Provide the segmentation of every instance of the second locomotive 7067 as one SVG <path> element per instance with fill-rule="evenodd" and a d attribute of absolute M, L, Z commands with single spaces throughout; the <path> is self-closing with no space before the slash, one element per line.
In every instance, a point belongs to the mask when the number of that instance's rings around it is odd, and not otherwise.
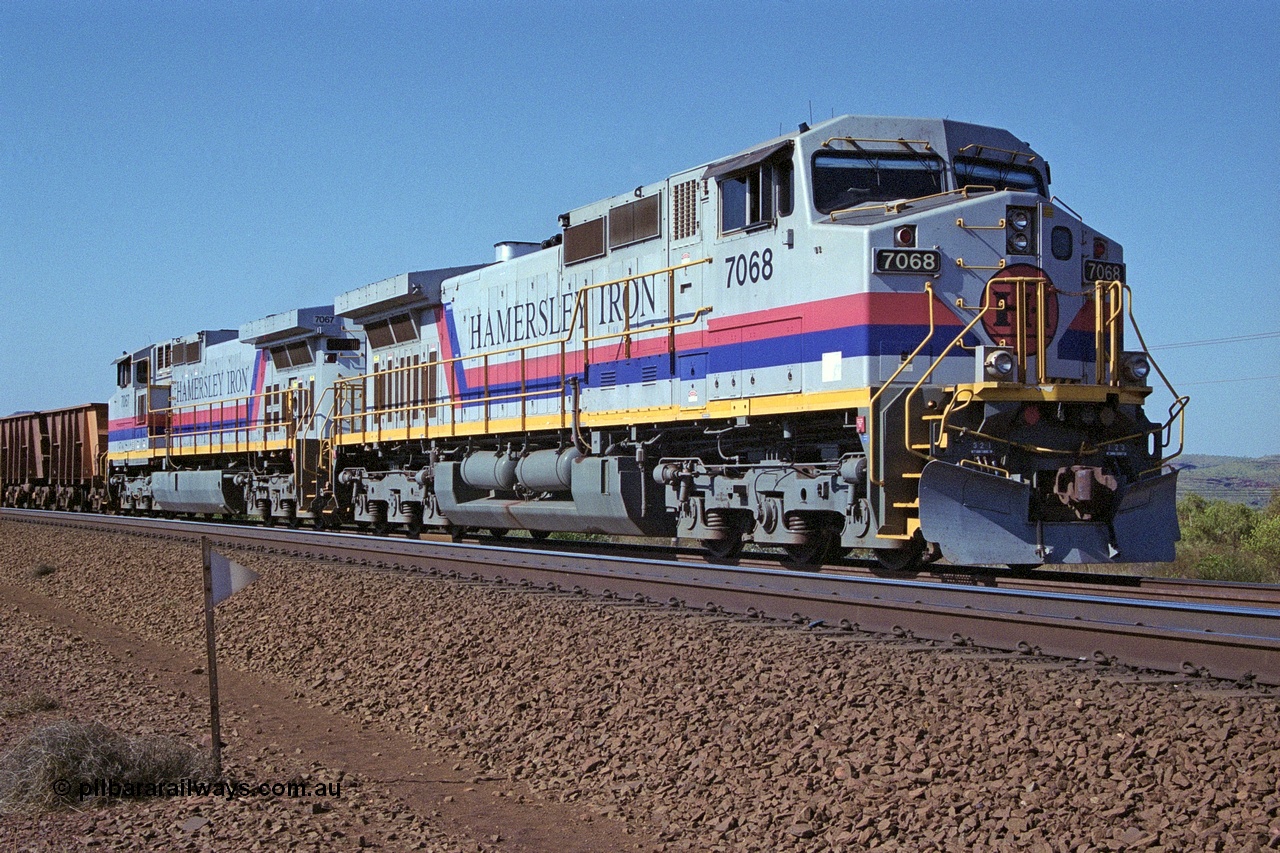
<path fill-rule="evenodd" d="M 952 121 L 844 116 L 564 213 L 555 236 L 540 244 L 502 243 L 494 263 L 407 273 L 337 295 L 333 305 L 275 315 L 233 331 L 208 331 L 148 347 L 121 358 L 111 407 L 110 484 L 121 509 L 258 515 L 268 521 L 346 521 L 386 529 L 574 531 L 697 539 L 719 560 L 732 560 L 747 541 L 783 548 L 797 564 L 817 563 L 838 549 L 869 548 L 895 569 L 941 555 L 958 562 L 1020 564 L 1171 560 L 1177 535 L 1172 458 L 1185 397 L 1159 422 L 1144 413 L 1154 362 L 1125 338 L 1132 315 L 1122 247 L 1049 195 L 1049 166 L 1030 147 L 1003 130 Z"/>

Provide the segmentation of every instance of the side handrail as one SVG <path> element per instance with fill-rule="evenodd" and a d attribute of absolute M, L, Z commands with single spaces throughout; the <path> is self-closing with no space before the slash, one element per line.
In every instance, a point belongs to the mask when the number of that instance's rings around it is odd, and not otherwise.
<path fill-rule="evenodd" d="M 920 390 L 943 360 L 974 327 L 991 308 L 992 288 L 987 288 L 984 294 L 984 303 L 975 315 L 933 361 L 911 389 L 903 396 L 904 416 L 904 444 L 908 452 L 927 460 L 929 456 L 917 451 L 911 446 L 910 431 L 911 424 L 910 411 L 910 400 Z M 1001 300 L 999 304 L 1003 305 L 1005 301 Z M 1024 290 L 1020 286 L 1019 291 Z"/>
<path fill-rule="evenodd" d="M 218 436 L 216 452 L 228 452 L 225 436 L 228 432 L 234 436 L 230 452 L 247 451 L 252 431 L 262 431 L 265 442 L 268 433 L 284 430 L 282 440 L 289 441 L 294 437 L 297 425 L 293 410 L 292 389 L 281 389 L 277 391 L 262 391 L 251 394 L 170 406 L 149 411 L 149 416 L 153 414 L 163 416 L 165 425 L 165 456 L 170 458 L 175 450 L 196 446 L 196 439 L 202 436 L 209 438 L 212 447 L 214 435 Z M 282 409 L 279 420 L 267 423 L 264 411 L 262 423 L 254 423 L 250 418 L 252 400 L 259 400 L 263 409 L 271 404 L 272 398 L 278 398 Z M 214 413 L 224 420 L 229 409 L 238 421 L 240 406 L 245 408 L 245 422 L 243 426 L 236 423 L 229 427 L 211 425 Z M 175 418 L 188 413 L 192 418 L 191 428 L 181 427 L 175 430 Z M 210 425 L 202 429 L 196 421 L 202 411 L 210 416 Z"/>
<path fill-rule="evenodd" d="M 526 401 L 531 394 L 543 394 L 556 391 L 554 384 L 528 392 L 525 359 L 529 352 L 542 348 L 559 347 L 559 389 L 562 400 L 567 390 L 567 347 L 581 328 L 583 368 L 590 365 L 590 345 L 603 341 L 621 339 L 628 358 L 634 334 L 667 333 L 669 353 L 674 357 L 676 330 L 696 323 L 713 310 L 712 306 L 700 306 L 687 318 L 677 319 L 675 312 L 675 272 L 713 262 L 714 258 L 708 257 L 606 281 L 582 286 L 576 293 L 574 305 L 562 337 L 393 368 L 373 374 L 364 374 L 335 382 L 333 422 L 338 424 L 372 416 L 377 423 L 377 431 L 381 432 L 383 417 L 421 410 L 425 413 L 436 409 L 480 402 L 485 405 L 485 419 L 487 423 L 491 404 L 517 400 Z M 477 399 L 464 401 L 447 392 L 444 399 L 409 403 L 391 407 L 361 408 L 346 415 L 336 411 L 341 394 L 366 382 L 418 370 L 444 368 L 451 371 L 458 363 L 478 361 L 484 374 L 484 392 Z M 636 327 L 631 322 L 631 290 L 637 281 L 667 275 L 667 321 Z M 591 292 L 623 284 L 624 306 L 621 331 L 591 334 L 589 310 Z M 489 394 L 490 359 L 513 353 L 520 353 L 520 391 L 498 394 Z M 521 419 L 528 416 L 522 405 Z M 547 377 L 549 384 L 556 377 Z"/>
<path fill-rule="evenodd" d="M 899 366 L 890 377 L 873 393 L 868 402 L 868 482 L 879 487 L 885 486 L 883 480 L 877 480 L 875 472 L 876 442 L 875 443 L 876 420 L 875 403 L 898 377 L 913 361 L 925 347 L 934 335 L 936 330 L 933 282 L 925 282 L 924 291 L 929 307 L 929 333 Z"/>
<path fill-rule="evenodd" d="M 1145 474 L 1159 470 L 1183 453 L 1185 446 L 1185 409 L 1191 398 L 1187 395 L 1179 395 L 1151 353 L 1133 313 L 1131 288 L 1117 280 L 1111 284 L 1119 286 L 1127 298 L 1128 306 L 1128 316 L 1148 361 L 1160 377 L 1166 388 L 1174 399 L 1169 408 L 1169 419 L 1160 431 L 1165 435 L 1162 441 L 1162 449 L 1168 447 L 1172 442 L 1172 426 L 1175 418 L 1179 424 L 1178 450 L 1171 455 L 1162 456 L 1161 465 L 1140 473 Z"/>
<path fill-rule="evenodd" d="M 335 472 L 331 469 L 329 452 L 335 427 L 331 414 L 337 407 L 331 402 L 327 414 L 323 404 L 325 398 L 331 395 L 336 398 L 337 392 L 333 384 L 322 387 L 319 397 L 308 399 L 309 409 L 299 421 L 293 436 L 293 449 L 295 486 L 300 499 L 313 500 L 323 492 L 323 483 L 331 481 Z M 308 470 L 304 443 L 314 428 L 316 435 L 315 439 L 318 443 L 314 470 Z M 299 397 L 304 389 L 299 385 L 288 390 Z M 310 473 L 313 479 L 306 479 Z"/>

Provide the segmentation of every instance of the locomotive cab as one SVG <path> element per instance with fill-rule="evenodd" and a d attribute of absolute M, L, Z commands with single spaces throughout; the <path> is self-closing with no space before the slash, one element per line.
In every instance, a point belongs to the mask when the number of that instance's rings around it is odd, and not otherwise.
<path fill-rule="evenodd" d="M 888 565 L 939 552 L 956 563 L 1027 565 L 1045 563 L 1171 560 L 1178 533 L 1174 504 L 1176 471 L 1165 472 L 1174 427 L 1186 400 L 1175 393 L 1168 423 L 1152 423 L 1143 412 L 1152 364 L 1148 353 L 1124 349 L 1126 321 L 1132 322 L 1122 248 L 1086 226 L 1068 207 L 1047 197 L 1049 170 L 1032 150 L 1000 131 L 943 121 L 944 138 L 884 141 L 832 136 L 812 157 L 813 201 L 827 223 L 866 229 L 870 291 L 915 296 L 917 327 L 881 350 L 880 376 L 868 372 L 871 447 L 869 497 L 878 510 L 879 537 L 903 539 L 902 553 L 882 552 Z"/>
<path fill-rule="evenodd" d="M 1175 394 L 1167 422 L 1150 422 L 1143 411 L 1154 362 L 1143 348 L 1125 349 L 1126 324 L 1134 330 L 1122 249 L 1048 194 L 1049 166 L 1024 143 L 1002 130 L 948 121 L 842 117 L 713 164 L 702 171 L 710 250 L 723 277 L 702 293 L 713 306 L 706 332 L 707 398 L 732 400 L 737 418 L 719 436 L 714 451 L 665 461 L 659 480 L 669 485 L 668 504 L 717 557 L 733 558 L 744 539 L 782 546 L 799 562 L 819 561 L 832 548 L 871 548 L 888 568 L 907 568 L 923 558 L 1014 564 L 1171 560 L 1178 533 L 1174 505 L 1175 471 L 1166 471 L 1185 399 Z"/>

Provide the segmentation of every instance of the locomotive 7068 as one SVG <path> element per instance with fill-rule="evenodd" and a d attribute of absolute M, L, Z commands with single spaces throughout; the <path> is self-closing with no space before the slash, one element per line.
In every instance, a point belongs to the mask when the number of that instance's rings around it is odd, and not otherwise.
<path fill-rule="evenodd" d="M 840 549 L 872 548 L 885 566 L 899 569 L 942 555 L 957 563 L 1014 564 L 1171 560 L 1178 531 L 1174 506 L 1183 396 L 1156 422 L 1143 413 L 1156 367 L 1135 333 L 1122 248 L 1049 195 L 1049 164 L 1004 130 L 944 120 L 843 116 L 562 214 L 556 236 L 541 243 L 500 243 L 493 263 L 407 273 L 337 295 L 333 305 L 272 316 L 233 331 L 207 331 L 144 348 L 119 360 L 107 458 L 112 499 L 120 509 L 258 515 L 268 522 L 353 522 L 377 530 L 569 531 L 699 539 L 716 560 L 733 560 L 747 541 L 783 548 L 795 563 L 814 564 Z"/>

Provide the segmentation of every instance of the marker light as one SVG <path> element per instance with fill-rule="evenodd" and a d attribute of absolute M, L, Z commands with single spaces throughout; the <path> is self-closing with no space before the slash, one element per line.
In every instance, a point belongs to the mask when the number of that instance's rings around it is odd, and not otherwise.
<path fill-rule="evenodd" d="M 1149 375 L 1151 367 L 1150 362 L 1143 353 L 1131 353 L 1124 356 L 1123 368 L 1126 380 L 1136 383 L 1143 383 Z"/>
<path fill-rule="evenodd" d="M 998 350 L 988 355 L 985 362 L 985 370 L 988 376 L 999 381 L 1009 378 L 1014 371 L 1015 363 L 1013 356 L 1007 350 Z"/>

